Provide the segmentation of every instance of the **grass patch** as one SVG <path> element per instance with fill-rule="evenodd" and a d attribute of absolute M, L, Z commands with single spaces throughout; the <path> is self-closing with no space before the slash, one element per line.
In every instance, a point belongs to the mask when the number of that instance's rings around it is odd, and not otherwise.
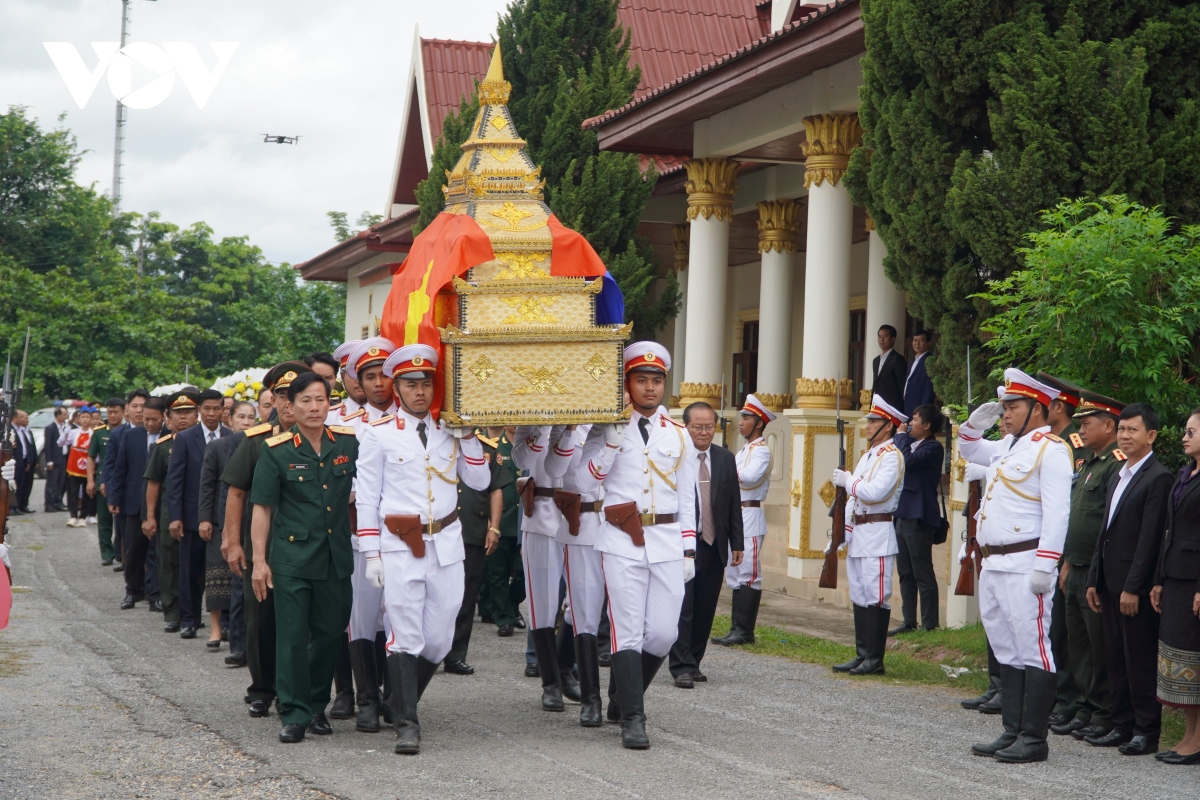
<path fill-rule="evenodd" d="M 36 551 L 40 551 L 45 548 L 43 544 L 31 544 L 26 546 L 26 550 Z"/>
<path fill-rule="evenodd" d="M 24 674 L 27 670 L 27 664 L 31 659 L 31 655 L 26 651 L 5 640 L 0 640 L 0 678 L 15 677 Z"/>

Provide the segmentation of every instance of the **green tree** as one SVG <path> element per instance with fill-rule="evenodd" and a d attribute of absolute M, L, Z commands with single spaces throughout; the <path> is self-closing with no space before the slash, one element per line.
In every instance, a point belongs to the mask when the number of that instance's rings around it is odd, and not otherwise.
<path fill-rule="evenodd" d="M 1200 221 L 1195 199 L 1200 185 L 1200 127 L 1195 100 L 1200 96 L 1200 71 L 1194 55 L 1200 45 L 1200 5 L 1162 0 L 1117 0 L 1099 5 L 1080 0 L 1000 4 L 919 0 L 863 0 L 862 10 L 867 52 L 863 59 L 860 117 L 864 127 L 864 146 L 855 151 L 845 180 L 856 202 L 868 208 L 889 250 L 885 268 L 892 281 L 909 292 L 911 312 L 939 331 L 941 352 L 959 353 L 979 338 L 979 325 L 995 312 L 983 290 L 987 281 L 1005 277 L 1021 266 L 1020 246 L 1025 234 L 1047 223 L 1040 213 L 1065 197 L 1095 198 L 1120 193 L 1148 206 L 1162 205 L 1169 216 L 1186 223 Z M 957 355 L 930 363 L 930 372 L 941 395 L 965 396 L 963 361 Z M 1038 366 L 1058 368 L 1053 359 Z"/>
<path fill-rule="evenodd" d="M 1122 196 L 1107 196 L 1095 201 L 1067 201 L 1040 215 L 1041 227 L 1018 252 L 1023 266 L 1004 278 L 990 281 L 981 296 L 997 312 L 981 326 L 996 364 L 1054 365 L 1055 374 L 1126 402 L 1145 401 L 1153 405 L 1167 421 L 1176 422 L 1200 401 L 1200 354 L 1200 226 L 1190 225 L 1172 234 L 1172 222 L 1161 210 L 1144 208 Z"/>
<path fill-rule="evenodd" d="M 340 242 L 345 241 L 359 234 L 362 230 L 355 230 L 350 228 L 346 212 L 336 211 L 328 211 L 326 215 L 334 231 L 336 241 Z M 383 220 L 383 216 L 364 211 L 359 216 L 355 224 L 362 226 L 362 229 L 370 228 Z"/>
<path fill-rule="evenodd" d="M 442 189 L 447 185 L 447 173 L 455 166 L 462 154 L 461 146 L 469 137 L 479 107 L 477 95 L 473 92 L 470 96 L 464 96 L 457 111 L 450 112 L 444 120 L 442 132 L 434 148 L 428 177 L 419 183 L 415 191 L 420 210 L 418 220 L 414 227 L 414 235 L 418 234 L 444 209 L 445 201 Z"/>

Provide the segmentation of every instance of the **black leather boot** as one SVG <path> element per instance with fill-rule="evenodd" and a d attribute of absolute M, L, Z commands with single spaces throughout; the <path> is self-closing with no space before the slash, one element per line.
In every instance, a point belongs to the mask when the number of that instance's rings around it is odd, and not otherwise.
<path fill-rule="evenodd" d="M 386 648 L 386 635 L 382 632 L 378 632 L 374 641 L 374 653 L 376 668 L 376 674 L 382 678 L 380 709 L 384 724 L 389 725 L 393 724 L 390 705 L 391 685 L 391 677 L 386 665 L 388 654 Z"/>
<path fill-rule="evenodd" d="M 832 670 L 836 672 L 848 672 L 857 667 L 866 659 L 868 651 L 867 646 L 868 626 L 866 608 L 855 604 L 853 610 L 856 650 L 856 657 L 845 663 L 833 665 Z"/>
<path fill-rule="evenodd" d="M 643 695 L 642 654 L 632 650 L 622 650 L 611 654 L 611 669 L 617 678 L 617 690 L 621 712 L 620 717 L 622 745 L 630 749 L 647 749 L 650 745 L 645 728 L 645 717 L 643 703 Z"/>
<path fill-rule="evenodd" d="M 861 675 L 884 674 L 884 661 L 888 628 L 890 621 L 890 610 L 874 605 L 866 608 L 866 635 L 867 657 L 856 667 L 849 670 L 851 675 Z"/>
<path fill-rule="evenodd" d="M 420 749 L 420 729 L 417 712 L 419 695 L 418 686 L 418 657 L 405 653 L 398 653 L 387 656 L 387 668 L 391 679 L 393 690 L 390 701 L 396 735 L 395 754 L 418 754 Z"/>
<path fill-rule="evenodd" d="M 641 663 L 642 685 L 643 692 L 650 686 L 655 676 L 664 662 L 666 658 L 665 656 L 655 656 L 643 651 L 641 654 Z"/>
<path fill-rule="evenodd" d="M 1047 734 L 1049 717 L 1055 702 L 1057 690 L 1056 674 L 1037 668 L 1027 666 L 1024 670 L 1024 700 L 1019 733 L 1014 743 L 1008 747 L 994 753 L 995 760 L 1010 763 L 1027 763 L 1048 760 Z"/>
<path fill-rule="evenodd" d="M 611 652 L 610 655 L 610 667 L 608 687 L 608 701 L 606 715 L 607 722 L 620 723 L 621 716 L 619 698 L 617 691 L 617 683 L 618 677 L 616 672 L 611 669 Z"/>
<path fill-rule="evenodd" d="M 604 721 L 599 686 L 598 645 L 596 636 L 589 634 L 579 634 L 574 637 L 574 647 L 579 675 L 579 686 L 581 707 L 580 714 L 580 724 L 584 727 L 601 727 Z"/>
<path fill-rule="evenodd" d="M 534 629 L 531 633 L 542 684 L 542 710 L 560 712 L 564 710 L 557 649 L 554 629 L 550 627 Z"/>
<path fill-rule="evenodd" d="M 418 692 L 418 700 L 422 697 L 426 689 L 439 668 L 439 664 L 434 662 L 429 661 L 419 656 L 417 660 Z"/>
<path fill-rule="evenodd" d="M 733 626 L 729 635 L 723 638 L 721 643 L 730 646 L 736 645 L 751 644 L 755 641 L 754 632 L 762 595 L 762 590 L 744 587 L 736 591 L 742 596 L 733 618 Z"/>
<path fill-rule="evenodd" d="M 1025 683 L 1025 670 L 1018 669 L 1005 665 L 1000 665 L 1001 686 L 1000 693 L 1002 700 L 1001 720 L 1003 725 L 1003 733 L 991 743 L 972 745 L 971 749 L 974 754 L 982 756 L 994 756 L 997 752 L 1010 746 L 1016 741 L 1021 728 L 1024 705 Z"/>
<path fill-rule="evenodd" d="M 356 717 L 356 730 L 363 732 L 380 732 L 380 701 L 373 640 L 358 639 L 350 642 L 350 660 L 353 671 L 358 709 Z"/>
<path fill-rule="evenodd" d="M 743 633 L 739 628 L 740 611 L 745 598 L 745 590 L 740 588 L 732 590 L 731 597 L 731 627 L 729 632 L 725 636 L 709 638 L 711 643 L 722 645 L 729 645 L 734 643 L 734 640 L 740 640 Z"/>
<path fill-rule="evenodd" d="M 989 682 L 989 689 L 978 697 L 960 703 L 964 708 L 970 710 L 976 710 L 986 714 L 999 714 L 1001 710 L 1001 701 L 1000 694 L 1001 684 L 999 663 L 996 659 L 994 652 L 989 643 L 988 650 Z"/>
<path fill-rule="evenodd" d="M 332 704 L 327 715 L 333 719 L 349 719 L 355 717 L 355 695 L 353 683 L 353 671 L 349 651 L 349 639 L 344 636 L 340 639 L 338 658 L 335 671 L 334 684 L 336 693 Z"/>
<path fill-rule="evenodd" d="M 559 669 L 561 690 L 563 697 L 574 702 L 580 702 L 581 698 L 580 684 L 573 673 L 576 662 L 576 658 L 574 642 L 575 638 L 573 627 L 564 620 L 560 621 L 556 636 L 556 644 Z"/>

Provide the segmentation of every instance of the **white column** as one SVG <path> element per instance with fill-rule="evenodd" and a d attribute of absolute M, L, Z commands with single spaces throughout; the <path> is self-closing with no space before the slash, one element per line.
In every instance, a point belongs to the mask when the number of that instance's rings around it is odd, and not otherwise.
<path fill-rule="evenodd" d="M 685 405 L 692 400 L 703 400 L 719 406 L 721 393 L 722 361 L 724 349 L 726 292 L 728 269 L 728 244 L 738 163 L 724 158 L 705 158 L 686 162 L 689 178 L 685 185 L 688 195 L 690 228 L 689 241 L 688 291 L 685 311 L 692 324 L 686 326 L 684 336 L 686 358 L 680 390 L 680 402 Z"/>
<path fill-rule="evenodd" d="M 680 310 L 675 319 L 674 340 L 672 355 L 672 395 L 678 397 L 685 367 L 688 282 L 688 245 L 690 232 L 688 225 L 677 225 L 675 229 L 674 256 L 674 268 L 682 302 Z"/>
<path fill-rule="evenodd" d="M 864 388 L 873 389 L 873 376 L 869 363 L 878 352 L 875 343 L 876 334 L 882 325 L 889 324 L 896 328 L 899 337 L 903 337 L 906 311 L 904 293 L 887 278 L 883 264 L 887 250 L 872 221 L 868 215 L 867 226 L 869 234 L 867 298 L 866 319 L 866 342 L 867 364 L 864 370 Z"/>
<path fill-rule="evenodd" d="M 855 115 L 827 114 L 804 118 L 807 140 L 802 146 L 806 159 L 806 181 L 808 200 L 802 376 L 797 386 L 797 405 L 801 407 L 832 407 L 836 404 L 835 391 L 848 392 L 849 290 L 853 206 L 847 190 L 840 182 L 848 163 L 849 154 L 861 138 L 861 129 Z M 840 377 L 843 382 L 837 389 L 833 381 Z"/>
<path fill-rule="evenodd" d="M 762 257 L 760 271 L 759 346 L 756 396 L 775 412 L 791 405 L 790 354 L 792 315 L 791 303 L 795 254 L 798 242 L 800 206 L 795 200 L 775 200 L 759 203 L 759 250 Z"/>

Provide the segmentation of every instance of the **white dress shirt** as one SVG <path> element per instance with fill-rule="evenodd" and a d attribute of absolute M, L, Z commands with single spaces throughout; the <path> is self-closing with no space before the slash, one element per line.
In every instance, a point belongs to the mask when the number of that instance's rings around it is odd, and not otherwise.
<path fill-rule="evenodd" d="M 1126 461 L 1118 473 L 1119 479 L 1110 504 L 1108 513 L 1107 524 L 1111 525 L 1112 519 L 1124 492 L 1136 473 L 1154 451 L 1150 450 L 1137 462 Z"/>
<path fill-rule="evenodd" d="M 913 373 L 920 362 L 928 353 L 928 350 L 927 352 L 919 354 L 915 357 L 909 367 L 904 388 L 904 393 L 907 394 L 907 387 Z"/>

